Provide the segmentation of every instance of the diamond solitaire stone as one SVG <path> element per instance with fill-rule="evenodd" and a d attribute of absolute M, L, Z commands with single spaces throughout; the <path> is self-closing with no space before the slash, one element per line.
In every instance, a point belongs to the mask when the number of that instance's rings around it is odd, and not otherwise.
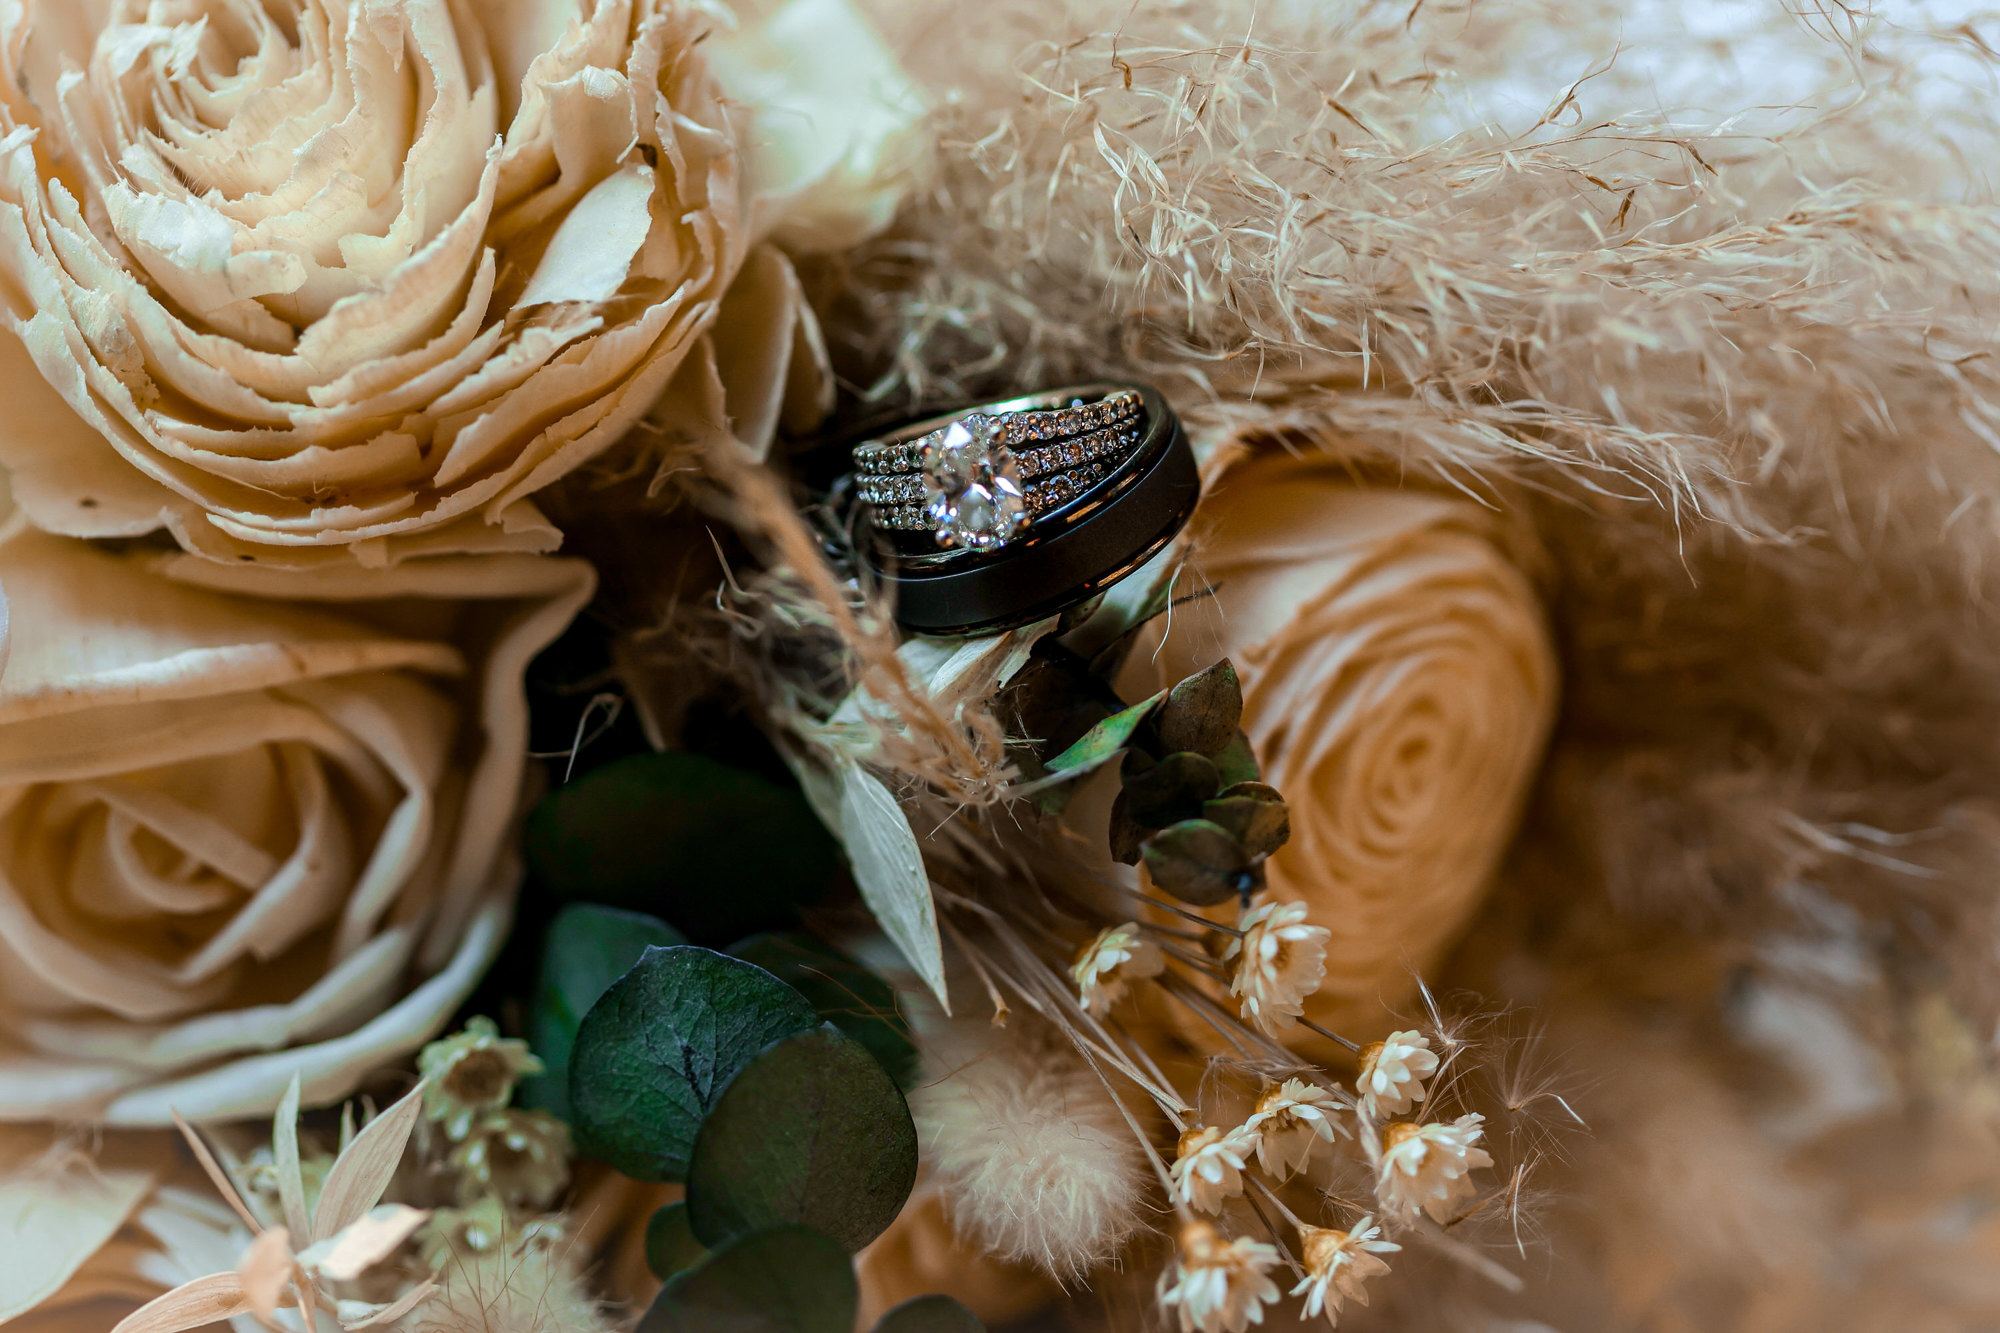
<path fill-rule="evenodd" d="M 925 440 L 922 453 L 922 468 L 927 499 L 925 513 L 935 526 L 939 545 L 989 551 L 1005 544 L 1029 523 L 1029 512 L 1014 455 L 1001 440 L 1001 424 L 991 417 L 974 412 Z"/>

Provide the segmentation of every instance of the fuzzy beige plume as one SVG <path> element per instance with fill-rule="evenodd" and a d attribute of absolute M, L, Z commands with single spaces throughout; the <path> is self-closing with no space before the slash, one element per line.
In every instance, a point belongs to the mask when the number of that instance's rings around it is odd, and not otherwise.
<path fill-rule="evenodd" d="M 909 1098 L 926 1162 L 942 1191 L 957 1232 L 1005 1260 L 1036 1264 L 1062 1280 L 1074 1279 L 1113 1255 L 1138 1226 L 1148 1178 L 1141 1148 L 1104 1086 L 1075 1052 L 1047 1031 L 1019 1022 L 1004 1030 L 978 1020 L 942 1024 L 926 1035 L 926 1057 L 935 1077 Z"/>

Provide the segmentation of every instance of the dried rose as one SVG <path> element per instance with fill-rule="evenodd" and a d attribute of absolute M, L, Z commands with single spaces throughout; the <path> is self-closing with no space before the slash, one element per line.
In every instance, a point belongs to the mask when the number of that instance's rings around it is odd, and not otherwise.
<path fill-rule="evenodd" d="M 1324 980 L 1304 1005 L 1306 1018 L 1337 1031 L 1386 1029 L 1385 1007 L 1408 999 L 1412 972 L 1433 967 L 1474 911 L 1511 832 L 1540 758 L 1552 717 L 1557 680 L 1553 650 L 1533 588 L 1496 541 L 1491 516 L 1471 503 L 1426 492 L 1362 488 L 1327 460 L 1270 453 L 1243 458 L 1216 476 L 1196 521 L 1194 557 L 1216 595 L 1177 608 L 1162 652 L 1136 651 L 1127 697 L 1142 697 L 1226 655 L 1240 669 L 1244 699 L 1243 723 L 1268 782 L 1288 799 L 1294 833 L 1266 866 L 1271 899 L 1305 903 L 1315 924 L 1328 928 Z M 1286 1040 L 1314 1044 L 1295 1029 Z"/>
<path fill-rule="evenodd" d="M 517 874 L 509 836 L 525 769 L 524 665 L 589 597 L 593 579 L 581 562 L 530 556 L 439 556 L 381 571 L 339 566 L 308 576 L 176 555 L 112 554 L 16 523 L 0 537 L 0 580 L 12 617 L 0 688 L 0 1119 L 59 1117 L 131 1124 L 268 1113 L 298 1072 L 311 1102 L 345 1096 L 367 1072 L 414 1051 L 452 1015 L 499 947 Z"/>

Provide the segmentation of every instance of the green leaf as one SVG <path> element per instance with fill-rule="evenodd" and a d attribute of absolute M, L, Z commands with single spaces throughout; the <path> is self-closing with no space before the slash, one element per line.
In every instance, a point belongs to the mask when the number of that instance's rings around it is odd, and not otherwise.
<path fill-rule="evenodd" d="M 1162 745 L 1169 751 L 1194 751 L 1211 756 L 1222 755 L 1238 734 L 1243 706 L 1240 682 L 1232 664 L 1225 659 L 1174 686 L 1160 712 L 1158 723 Z"/>
<path fill-rule="evenodd" d="M 1217 765 L 1224 786 L 1229 787 L 1259 781 L 1261 773 L 1248 737 L 1239 729 L 1231 743 L 1219 754 L 1211 756 Z"/>
<path fill-rule="evenodd" d="M 1242 848 L 1228 832 L 1210 821 L 1195 819 L 1176 824 L 1149 839 L 1143 850 L 1144 861 L 1155 885 L 1183 901 L 1200 906 L 1215 905 L 1242 891 L 1248 884 L 1249 861 Z"/>
<path fill-rule="evenodd" d="M 689 1224 L 686 1203 L 678 1201 L 661 1207 L 649 1221 L 645 1238 L 645 1252 L 649 1270 L 663 1282 L 696 1264 L 706 1255 L 707 1251 L 694 1236 Z"/>
<path fill-rule="evenodd" d="M 1267 856 L 1288 842 L 1291 830 L 1289 809 L 1281 793 L 1262 783 L 1246 782 L 1227 788 L 1203 805 L 1201 816 L 1227 830 L 1251 857 Z"/>
<path fill-rule="evenodd" d="M 800 794 L 758 776 L 695 754 L 671 752 L 637 755 L 605 765 L 554 792 L 536 807 L 527 823 L 524 851 L 537 878 L 559 900 L 599 902 L 659 914 L 696 938 L 720 943 L 795 920 L 797 906 L 819 899 L 840 876 L 839 848 Z"/>
<path fill-rule="evenodd" d="M 1151 766 L 1124 778 L 1125 812 L 1135 822 L 1147 828 L 1161 829 L 1184 820 L 1201 817 L 1203 803 L 1216 795 L 1221 786 L 1219 771 L 1210 759 L 1189 750 L 1169 754 Z"/>
<path fill-rule="evenodd" d="M 806 998 L 762 969 L 704 948 L 648 948 L 636 965 L 606 991 L 580 1025 L 569 1069 L 575 1129 L 581 1150 L 639 1180 L 683 1180 L 700 1122 L 734 1074 L 773 1042 L 815 1029 L 821 1021 Z"/>
<path fill-rule="evenodd" d="M 634 1333 L 852 1333 L 859 1293 L 849 1257 L 835 1241 L 805 1226 L 783 1226 L 736 1237 L 666 1283 Z"/>
<path fill-rule="evenodd" d="M 635 963 L 647 948 L 683 945 L 687 941 L 669 925 L 645 914 L 580 903 L 559 911 L 546 933 L 537 986 L 528 1017 L 526 1035 L 532 1051 L 543 1061 L 547 1072 L 523 1081 L 516 1102 L 524 1108 L 545 1110 L 565 1121 L 573 1119 L 568 1087 L 570 1059 L 581 1020 L 607 989 Z"/>
<path fill-rule="evenodd" d="M 1166 696 L 1161 694 L 1117 712 L 1094 726 L 1072 745 L 1045 763 L 1050 773 L 1069 778 L 1083 775 L 1118 756 L 1130 741 L 1134 733 L 1159 707 Z"/>
<path fill-rule="evenodd" d="M 856 1252 L 887 1228 L 905 1203 L 917 1175 L 917 1137 L 904 1097 L 881 1066 L 860 1044 L 829 1023 L 811 1032 L 780 1041 L 741 1069 L 716 1099 L 695 1140 L 688 1180 L 689 1218 L 696 1237 L 711 1245 L 776 1224 L 797 1223 L 816 1228 Z"/>
<path fill-rule="evenodd" d="M 736 943 L 727 952 L 766 969 L 804 995 L 821 1015 L 861 1043 L 906 1091 L 921 1078 L 921 1062 L 907 1022 L 900 1012 L 893 987 L 876 974 L 813 935 L 796 933 L 758 935 Z"/>
<path fill-rule="evenodd" d="M 874 1333 L 985 1333 L 985 1325 L 965 1307 L 954 1299 L 943 1295 L 925 1295 L 903 1302 L 886 1313 L 874 1328 Z"/>

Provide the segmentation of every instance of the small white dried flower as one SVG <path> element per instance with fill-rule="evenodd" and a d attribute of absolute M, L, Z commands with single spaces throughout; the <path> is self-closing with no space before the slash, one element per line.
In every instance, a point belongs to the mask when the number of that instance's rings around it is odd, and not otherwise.
<path fill-rule="evenodd" d="M 1126 923 L 1106 929 L 1080 951 L 1072 968 L 1082 1006 L 1093 1016 L 1103 1016 L 1124 996 L 1130 981 L 1157 976 L 1164 970 L 1165 960 L 1159 946 L 1144 936 L 1136 923 Z"/>
<path fill-rule="evenodd" d="M 1483 1116 L 1473 1112 L 1450 1123 L 1436 1122 L 1420 1125 L 1410 1122 L 1394 1122 L 1383 1130 L 1383 1151 L 1376 1193 L 1386 1212 L 1404 1220 L 1412 1220 L 1420 1209 L 1443 1222 L 1459 1201 L 1474 1191 L 1469 1171 L 1494 1164 L 1489 1154 L 1475 1146 L 1482 1134 Z"/>
<path fill-rule="evenodd" d="M 1385 1040 L 1366 1046 L 1361 1053 L 1361 1065 L 1356 1084 L 1364 1114 L 1373 1119 L 1404 1113 L 1426 1098 L 1424 1080 L 1436 1071 L 1439 1063 L 1427 1037 L 1413 1030 L 1392 1032 Z"/>
<path fill-rule="evenodd" d="M 545 1112 L 508 1109 L 490 1113 L 479 1119 L 465 1139 L 454 1150 L 447 1162 L 459 1178 L 460 1202 L 466 1204 L 493 1197 L 512 1208 L 538 1213 L 552 1205 L 568 1183 L 571 1140 L 568 1125 Z"/>
<path fill-rule="evenodd" d="M 1316 1149 L 1333 1143 L 1338 1129 L 1333 1117 L 1342 1107 L 1328 1090 L 1299 1079 L 1289 1079 L 1265 1091 L 1244 1128 L 1256 1135 L 1256 1153 L 1261 1168 L 1281 1180 L 1307 1166 Z"/>
<path fill-rule="evenodd" d="M 1275 1246 L 1241 1237 L 1228 1241 L 1210 1223 L 1195 1221 L 1182 1228 L 1177 1261 L 1160 1280 L 1159 1299 L 1163 1308 L 1177 1316 L 1181 1333 L 1240 1333 L 1250 1324 L 1262 1322 L 1264 1304 L 1275 1304 L 1281 1297 L 1280 1287 L 1267 1275 L 1281 1260 Z"/>
<path fill-rule="evenodd" d="M 1351 1231 L 1301 1226 L 1300 1233 L 1306 1276 L 1289 1294 L 1305 1297 L 1304 1312 L 1309 1318 L 1324 1313 L 1331 1327 L 1336 1325 L 1343 1300 L 1351 1297 L 1363 1305 L 1369 1304 L 1363 1285 L 1367 1279 L 1389 1272 L 1389 1265 L 1375 1255 L 1401 1250 L 1400 1244 L 1378 1239 L 1381 1232 L 1372 1215 L 1362 1217 Z"/>
<path fill-rule="evenodd" d="M 1218 1212 L 1224 1199 L 1243 1193 L 1242 1172 L 1256 1146 L 1256 1134 L 1245 1125 L 1226 1130 L 1214 1126 L 1190 1128 L 1180 1136 L 1177 1158 L 1170 1171 L 1176 1200 L 1206 1212 Z"/>
<path fill-rule="evenodd" d="M 1242 933 L 1229 947 L 1223 959 L 1238 961 L 1230 992 L 1242 998 L 1242 1016 L 1267 1036 L 1277 1036 L 1289 1030 L 1304 1012 L 1303 1000 L 1318 990 L 1325 973 L 1326 945 L 1332 934 L 1328 929 L 1307 924 L 1308 909 L 1301 903 L 1268 903 L 1246 913 L 1238 924 Z"/>
<path fill-rule="evenodd" d="M 497 1027 L 489 1018 L 473 1017 L 460 1034 L 425 1045 L 419 1057 L 419 1069 L 425 1081 L 424 1118 L 442 1124 L 446 1138 L 455 1143 L 464 1140 L 482 1115 L 506 1107 L 520 1078 L 543 1072 L 543 1065 L 523 1041 L 500 1038 Z"/>

